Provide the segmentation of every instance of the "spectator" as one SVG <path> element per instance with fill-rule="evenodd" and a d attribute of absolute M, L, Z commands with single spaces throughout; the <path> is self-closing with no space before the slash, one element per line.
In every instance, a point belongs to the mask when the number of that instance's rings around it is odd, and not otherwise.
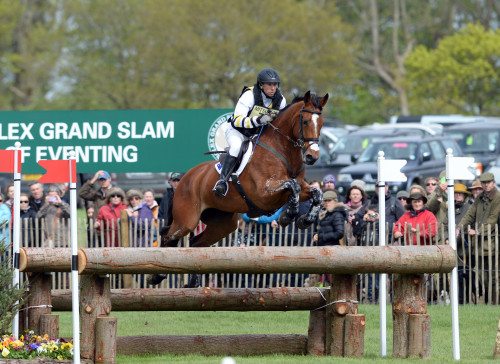
<path fill-rule="evenodd" d="M 35 211 L 38 212 L 44 203 L 45 203 L 44 188 L 43 184 L 36 182 L 31 184 L 29 188 L 30 190 L 30 198 L 29 196 L 30 204 L 31 208 Z"/>
<path fill-rule="evenodd" d="M 178 185 L 181 178 L 182 178 L 182 174 L 178 172 L 172 172 L 169 179 L 168 184 L 169 184 L 161 200 L 158 215 L 158 219 L 164 221 L 164 226 L 169 227 L 173 220 L 172 210 L 173 204 L 173 199 L 175 191 Z"/>
<path fill-rule="evenodd" d="M 29 200 L 29 196 L 24 193 L 20 193 L 20 210 L 21 232 L 21 245 L 27 247 L 34 246 L 34 242 L 42 240 L 38 237 L 40 236 L 35 236 L 37 231 L 40 230 L 35 229 L 37 212 L 30 207 Z"/>
<path fill-rule="evenodd" d="M 490 303 L 497 304 L 495 295 L 489 298 L 488 285 L 491 283 L 494 288 L 496 284 L 496 278 L 495 274 L 491 274 L 491 282 L 489 278 L 490 274 L 490 270 L 498 269 L 498 263 L 493 262 L 491 268 L 489 261 L 494 255 L 495 244 L 494 239 L 497 233 L 495 230 L 495 225 L 498 221 L 500 213 L 500 193 L 496 187 L 494 176 L 491 172 L 482 173 L 479 180 L 484 191 L 476 199 L 460 222 L 462 229 L 470 236 L 469 241 L 473 246 L 473 251 L 475 252 L 476 243 L 479 256 L 478 258 L 480 265 L 483 269 L 479 271 L 479 281 L 484 283 L 484 297 L 485 303 Z M 482 236 L 487 230 L 489 224 L 492 234 L 491 236 Z M 471 257 L 471 261 L 475 262 L 476 257 Z"/>
<path fill-rule="evenodd" d="M 5 203 L 3 194 L 0 193 L 0 244 L 2 244 L 6 247 L 10 245 L 10 229 L 11 211 L 9 207 Z"/>
<path fill-rule="evenodd" d="M 250 218 L 245 212 L 241 216 L 242 220 L 246 223 L 245 228 L 243 231 L 243 240 L 238 241 L 238 245 L 248 246 L 251 245 L 271 245 L 271 242 L 267 242 L 266 227 L 268 224 L 274 229 L 279 228 L 278 221 L 279 217 L 284 210 L 287 205 L 283 206 L 271 215 L 264 215 L 254 218 Z M 252 233 L 252 223 L 256 224 L 254 231 Z M 257 237 L 262 236 L 262 241 Z"/>
<path fill-rule="evenodd" d="M 96 229 L 100 232 L 101 237 L 104 237 L 104 244 L 108 247 L 119 247 L 119 235 L 118 222 L 121 216 L 121 211 L 126 209 L 128 207 L 124 203 L 125 195 L 122 189 L 115 187 L 113 187 L 106 191 L 106 204 L 101 207 L 98 212 L 95 224 Z"/>
<path fill-rule="evenodd" d="M 474 180 L 471 186 L 469 189 L 471 193 L 470 201 L 473 203 L 483 191 L 483 188 L 480 181 L 478 180 Z"/>
<path fill-rule="evenodd" d="M 83 199 L 88 202 L 86 209 L 93 207 L 94 211 L 93 218 L 95 219 L 101 207 L 105 205 L 107 198 L 107 194 L 112 187 L 111 181 L 111 177 L 109 173 L 100 169 L 92 178 L 84 183 L 81 187 L 79 192 L 79 196 Z"/>
<path fill-rule="evenodd" d="M 415 193 L 421 193 L 421 194 L 426 196 L 427 194 L 427 193 L 426 189 L 421 186 L 422 185 L 416 184 L 412 184 L 410 187 L 409 191 L 409 195 L 411 195 Z"/>
<path fill-rule="evenodd" d="M 47 247 L 51 248 L 56 247 L 63 247 L 67 246 L 70 237 L 69 232 L 68 220 L 70 217 L 70 205 L 61 200 L 60 191 L 57 185 L 50 185 L 49 190 L 45 198 L 46 201 L 37 213 L 37 218 L 44 220 L 44 238 L 42 242 L 42 247 Z"/>
<path fill-rule="evenodd" d="M 385 222 L 387 227 L 388 235 L 387 243 L 390 243 L 392 239 L 392 230 L 395 223 L 405 213 L 405 209 L 401 202 L 397 198 L 393 196 L 389 190 L 389 186 L 386 183 L 385 188 Z M 366 222 L 373 223 L 378 222 L 380 217 L 379 204 L 379 199 L 378 192 L 372 196 L 369 202 L 367 210 L 362 218 Z M 376 240 L 378 237 L 378 224 L 374 224 L 372 230 Z M 366 245 L 376 245 L 374 241 L 368 241 Z M 367 233 L 362 235 L 368 238 Z"/>
<path fill-rule="evenodd" d="M 359 179 L 356 179 L 352 181 L 350 185 L 352 188 L 352 186 L 356 186 L 365 191 L 365 189 L 366 185 L 364 181 Z"/>
<path fill-rule="evenodd" d="M 129 204 L 126 210 L 127 214 L 131 219 L 135 219 L 139 217 L 139 211 L 142 207 L 142 203 L 143 195 L 141 191 L 136 189 L 131 189 L 127 191 L 126 196 Z"/>
<path fill-rule="evenodd" d="M 7 186 L 5 199 L 4 203 L 6 204 L 8 208 L 12 210 L 13 206 L 14 196 L 14 186 L 15 185 L 11 184 Z"/>
<path fill-rule="evenodd" d="M 139 212 L 139 219 L 141 223 L 142 229 L 144 231 L 145 243 L 149 242 L 149 244 L 144 244 L 147 246 L 153 246 L 153 242 L 157 241 L 156 240 L 158 227 L 158 213 L 159 207 L 154 197 L 154 192 L 151 190 L 146 190 L 143 196 L 144 200 L 141 207 L 138 212 Z"/>
<path fill-rule="evenodd" d="M 337 193 L 331 190 L 327 190 L 323 196 L 323 207 L 319 214 L 317 231 L 313 236 L 312 240 L 317 246 L 345 245 L 344 238 L 345 225 L 347 218 L 347 213 L 346 206 L 337 200 Z M 331 285 L 332 281 L 332 278 L 330 274 L 324 274 L 318 279 L 312 277 L 311 279 L 320 281 L 322 285 Z"/>
<path fill-rule="evenodd" d="M 356 185 L 350 187 L 347 191 L 345 204 L 347 207 L 348 214 L 345 234 L 347 245 L 353 246 L 360 245 L 361 238 L 364 227 L 363 217 L 366 211 L 367 198 L 363 189 Z"/>
<path fill-rule="evenodd" d="M 404 237 L 407 243 L 415 245 L 430 245 L 436 234 L 437 228 L 437 220 L 433 213 L 429 211 L 425 208 L 425 203 L 427 203 L 427 198 L 424 194 L 418 193 L 414 193 L 410 195 L 409 201 L 410 203 L 409 211 L 405 212 L 396 223 L 393 230 L 393 235 L 395 239 L 398 239 Z"/>
<path fill-rule="evenodd" d="M 333 245 L 339 245 L 344 236 L 345 223 L 347 219 L 347 213 L 346 206 L 338 201 L 337 194 L 333 191 L 329 190 L 324 193 L 323 198 L 323 208 L 320 213 L 317 233 L 313 235 L 313 240 L 318 246 Z"/>
<path fill-rule="evenodd" d="M 405 210 L 408 204 L 409 193 L 406 191 L 402 190 L 397 192 L 396 197 L 400 202 Z"/>
<path fill-rule="evenodd" d="M 425 187 L 426 194 L 428 197 L 435 191 L 437 187 L 439 182 L 438 178 L 434 177 L 431 176 L 426 178 L 424 183 Z M 444 183 L 446 183 L 446 178 L 444 174 Z M 442 174 L 444 173 L 442 171 L 440 175 L 439 178 L 443 177 L 441 175 Z"/>

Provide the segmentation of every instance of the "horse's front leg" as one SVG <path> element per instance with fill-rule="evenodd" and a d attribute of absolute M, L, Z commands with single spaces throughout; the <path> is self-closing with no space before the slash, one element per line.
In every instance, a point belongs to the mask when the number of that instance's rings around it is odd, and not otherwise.
<path fill-rule="evenodd" d="M 311 198 L 312 202 L 308 212 L 298 218 L 296 222 L 296 226 L 300 229 L 304 229 L 308 227 L 317 220 L 318 215 L 321 208 L 321 204 L 323 199 L 322 191 L 316 188 L 309 188 L 309 192 L 305 189 L 302 191 L 306 193 L 306 198 Z"/>
<path fill-rule="evenodd" d="M 286 226 L 296 218 L 298 214 L 299 210 L 299 196 L 301 189 L 299 183 L 295 179 L 291 179 L 284 182 L 282 186 L 283 189 L 290 189 L 291 193 L 288 199 L 286 208 L 281 214 L 277 222 L 282 226 Z"/>

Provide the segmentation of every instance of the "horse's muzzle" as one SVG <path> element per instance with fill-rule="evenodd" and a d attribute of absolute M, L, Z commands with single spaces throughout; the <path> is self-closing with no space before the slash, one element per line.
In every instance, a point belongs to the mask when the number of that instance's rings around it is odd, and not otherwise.
<path fill-rule="evenodd" d="M 316 162 L 318 158 L 317 158 L 310 154 L 306 154 L 305 157 L 304 162 L 308 165 L 312 165 Z"/>

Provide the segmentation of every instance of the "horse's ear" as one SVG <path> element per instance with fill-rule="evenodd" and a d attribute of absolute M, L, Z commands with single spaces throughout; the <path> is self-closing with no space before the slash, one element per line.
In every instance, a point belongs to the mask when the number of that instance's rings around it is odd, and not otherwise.
<path fill-rule="evenodd" d="M 303 99 L 304 103 L 305 104 L 309 103 L 311 98 L 311 94 L 310 90 L 306 92 Z"/>
<path fill-rule="evenodd" d="M 321 103 L 321 107 L 323 107 L 327 102 L 329 98 L 329 94 L 327 94 L 329 93 L 325 94 L 321 100 L 320 105 Z"/>

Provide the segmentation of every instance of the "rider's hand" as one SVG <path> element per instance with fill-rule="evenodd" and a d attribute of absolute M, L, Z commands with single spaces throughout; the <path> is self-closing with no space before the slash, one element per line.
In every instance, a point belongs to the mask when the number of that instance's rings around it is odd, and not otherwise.
<path fill-rule="evenodd" d="M 256 120 L 259 125 L 266 125 L 273 121 L 273 117 L 271 115 L 265 114 L 260 116 Z"/>

